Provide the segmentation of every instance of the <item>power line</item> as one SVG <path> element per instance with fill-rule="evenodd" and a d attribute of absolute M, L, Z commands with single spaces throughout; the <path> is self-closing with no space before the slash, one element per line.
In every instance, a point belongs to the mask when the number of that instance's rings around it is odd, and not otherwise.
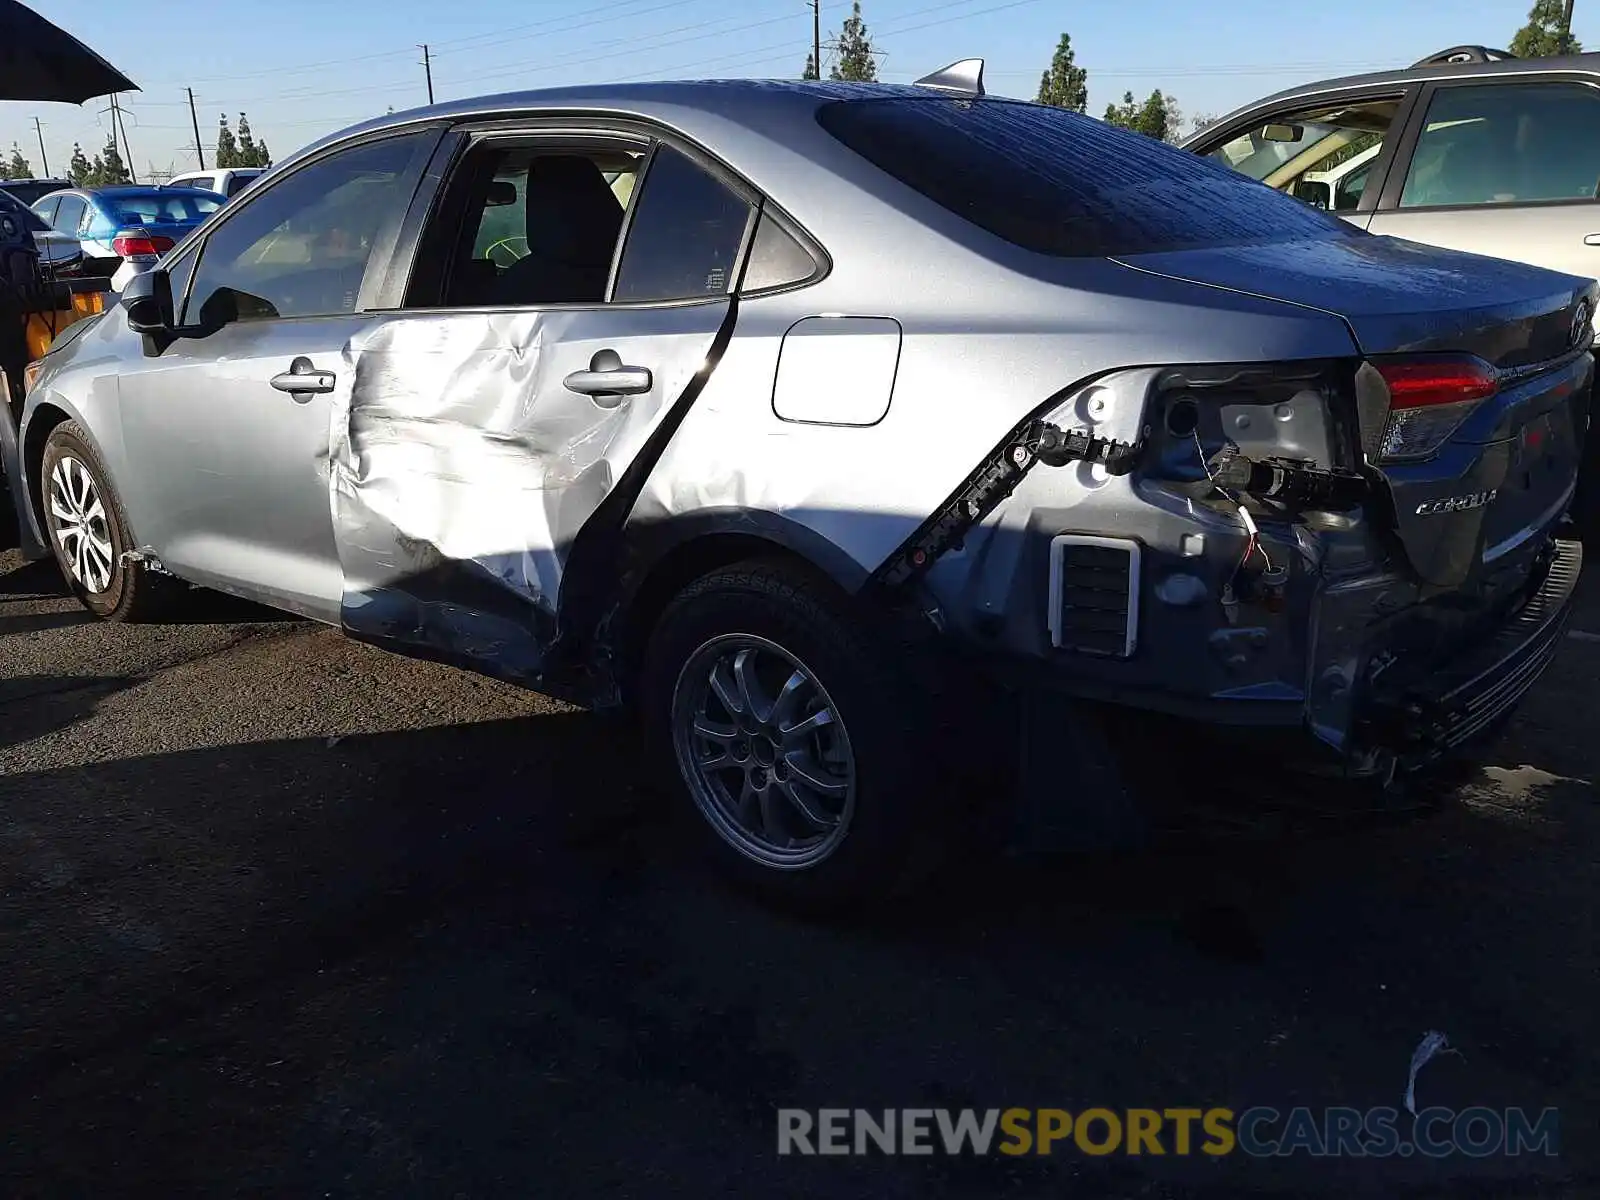
<path fill-rule="evenodd" d="M 793 42 L 784 42 L 731 53 L 618 78 L 617 82 L 639 81 L 713 65 L 735 59 L 745 59 L 752 65 L 776 60 L 776 54 L 764 59 L 756 56 L 787 49 L 792 53 Z M 874 40 L 882 36 L 905 32 L 1036 3 L 1043 0 L 1010 0 L 1006 3 L 917 25 L 868 32 Z M 945 0 L 945 2 L 902 14 L 902 19 L 944 11 L 977 1 L 975 0 Z"/>
<path fill-rule="evenodd" d="M 399 49 L 264 70 L 237 73 L 226 76 L 192 78 L 188 83 L 227 83 L 250 79 L 273 78 L 319 71 L 359 63 L 409 56 L 415 47 Z M 572 14 L 508 27 L 494 31 L 431 44 L 435 50 L 477 41 L 488 41 L 497 44 L 508 40 L 507 35 L 521 31 L 541 29 L 551 32 L 568 32 L 604 22 L 584 22 L 562 29 L 549 30 L 549 26 L 568 20 Z M 624 8 L 641 2 L 641 0 L 615 0 L 615 2 L 590 9 L 587 15 Z M 607 19 L 627 19 L 640 14 L 633 13 Z M 150 82 L 176 84 L 174 79 L 158 80 Z M 673 4 L 665 7 L 681 7 L 683 0 L 674 0 Z"/>
<path fill-rule="evenodd" d="M 621 20 L 632 20 L 647 14 L 671 8 L 685 8 L 684 0 L 672 0 L 672 2 L 598 20 L 584 20 L 572 25 L 555 28 L 549 28 L 553 24 L 569 18 L 564 17 L 505 28 L 491 32 L 445 42 L 434 43 L 436 47 L 458 47 L 446 53 L 462 53 L 460 47 L 466 42 L 491 42 L 497 46 L 507 42 L 525 40 L 529 37 L 573 32 Z M 644 0 L 619 0 L 619 2 L 590 9 L 584 14 L 568 14 L 591 17 L 595 14 L 632 6 Z M 468 52 L 476 47 L 467 47 Z"/>

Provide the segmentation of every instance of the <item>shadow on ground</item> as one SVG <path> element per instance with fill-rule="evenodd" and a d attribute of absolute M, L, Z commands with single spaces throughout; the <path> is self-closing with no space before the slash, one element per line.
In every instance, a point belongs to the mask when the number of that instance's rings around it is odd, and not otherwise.
<path fill-rule="evenodd" d="M 1429 1065 L 1420 1084 L 1426 1104 L 1561 1107 L 1565 1129 L 1591 1129 L 1600 1110 L 1589 996 L 1595 976 L 1596 811 L 1574 747 L 1514 804 L 1461 801 L 1430 818 L 1261 839 L 1206 839 L 1119 858 L 956 861 L 919 896 L 831 927 L 780 917 L 707 883 L 625 734 L 589 715 L 562 714 L 393 734 L 255 743 L 7 777 L 0 842 L 0 1021 L 0 1175 L 12 1195 L 72 1194 L 104 1189 L 342 1195 L 711 1195 L 1031 1195 L 1562 1194 L 1600 1184 L 1594 1146 L 1572 1136 L 1561 1159 L 1342 1162 L 1111 1158 L 778 1160 L 775 1107 L 1398 1105 L 1411 1052 L 1425 1029 L 1443 1029 L 1466 1054 Z"/>

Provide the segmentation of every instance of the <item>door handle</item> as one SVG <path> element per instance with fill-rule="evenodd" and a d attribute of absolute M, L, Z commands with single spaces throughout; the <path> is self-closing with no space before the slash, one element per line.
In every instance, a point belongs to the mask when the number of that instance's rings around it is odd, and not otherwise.
<path fill-rule="evenodd" d="M 652 373 L 648 368 L 625 365 L 616 350 L 604 349 L 595 353 L 588 369 L 572 372 L 565 377 L 564 384 L 568 390 L 594 398 L 598 402 L 623 396 L 641 394 L 650 391 L 653 385 Z"/>
<path fill-rule="evenodd" d="M 1600 233 L 1592 233 L 1585 236 L 1583 240 L 1586 246 L 1600 246 Z"/>
<path fill-rule="evenodd" d="M 334 390 L 336 378 L 334 372 L 316 369 L 308 358 L 301 356 L 293 360 L 288 371 L 273 376 L 270 383 L 273 388 L 292 394 L 328 393 Z"/>

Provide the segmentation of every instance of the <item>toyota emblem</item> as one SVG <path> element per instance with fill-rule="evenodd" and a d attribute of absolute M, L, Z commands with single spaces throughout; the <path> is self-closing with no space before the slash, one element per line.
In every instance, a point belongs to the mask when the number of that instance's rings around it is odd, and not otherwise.
<path fill-rule="evenodd" d="M 1590 325 L 1591 319 L 1591 309 L 1590 302 L 1586 299 L 1579 302 L 1574 313 L 1570 333 L 1570 343 L 1575 346 L 1582 344 L 1591 337 Z"/>

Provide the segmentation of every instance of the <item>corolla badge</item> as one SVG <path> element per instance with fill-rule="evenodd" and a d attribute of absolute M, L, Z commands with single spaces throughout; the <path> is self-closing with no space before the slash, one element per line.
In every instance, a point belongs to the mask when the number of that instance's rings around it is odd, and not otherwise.
<path fill-rule="evenodd" d="M 1498 494 L 1498 489 L 1456 496 L 1426 502 L 1419 505 L 1416 510 L 1416 515 L 1423 516 L 1462 512 L 1483 507 L 1493 502 Z"/>

